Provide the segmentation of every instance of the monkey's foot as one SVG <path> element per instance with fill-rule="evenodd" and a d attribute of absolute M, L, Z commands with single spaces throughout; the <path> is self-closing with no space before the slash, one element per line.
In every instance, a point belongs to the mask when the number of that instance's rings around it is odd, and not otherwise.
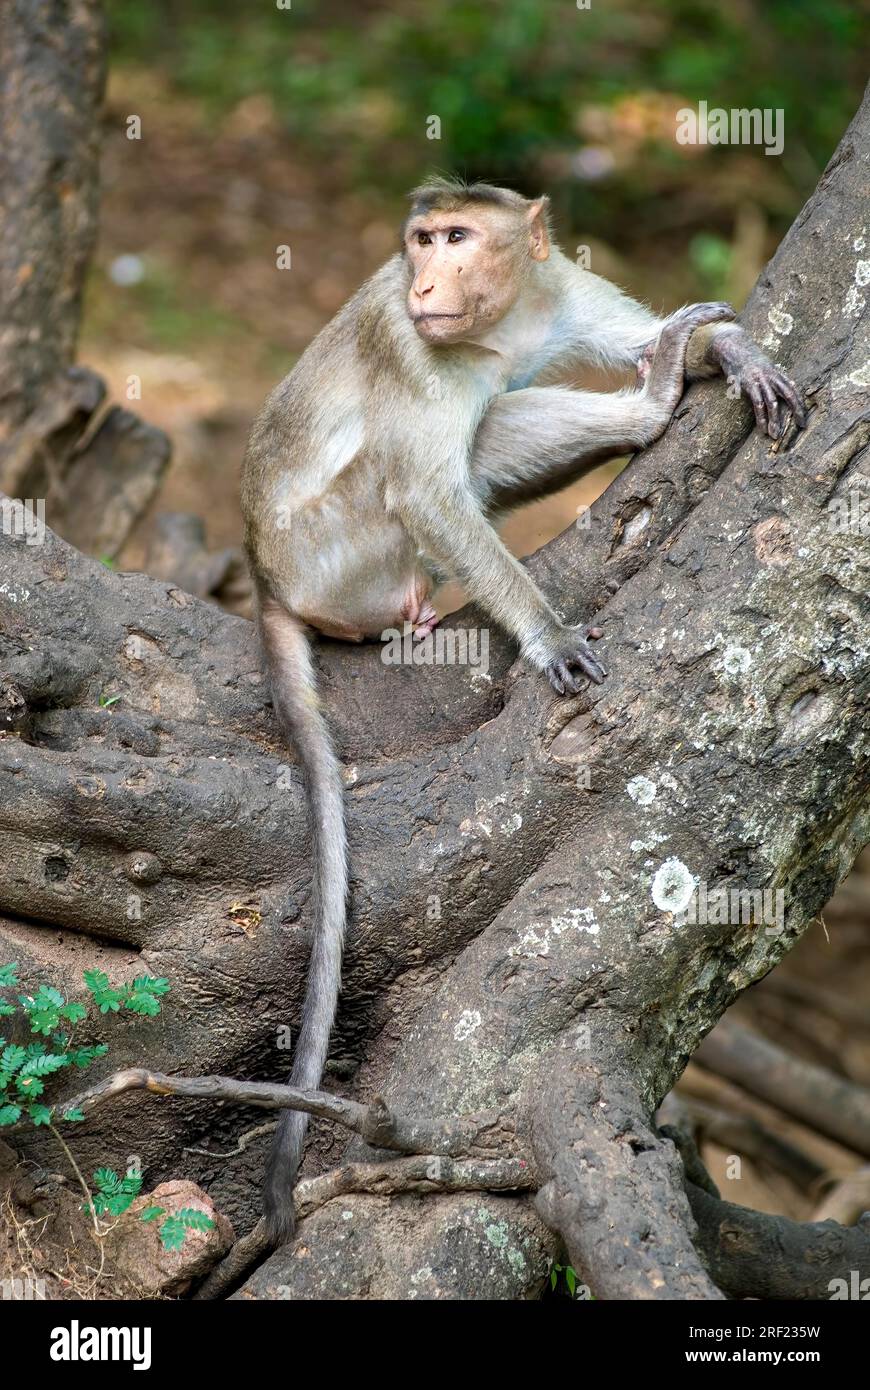
<path fill-rule="evenodd" d="M 582 627 L 564 629 L 565 640 L 561 651 L 555 653 L 544 669 L 551 684 L 559 695 L 576 694 L 583 688 L 584 680 L 589 680 L 600 685 L 608 673 L 593 652 L 587 639 L 598 640 L 604 633 L 600 627 Z"/>

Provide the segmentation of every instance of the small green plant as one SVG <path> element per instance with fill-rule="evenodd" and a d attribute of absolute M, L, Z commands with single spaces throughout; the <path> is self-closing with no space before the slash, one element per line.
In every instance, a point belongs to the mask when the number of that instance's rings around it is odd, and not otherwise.
<path fill-rule="evenodd" d="M 576 1274 L 574 1270 L 571 1266 L 564 1266 L 554 1263 L 551 1268 L 550 1275 L 550 1282 L 551 1290 L 555 1293 L 560 1283 L 560 1276 L 564 1277 L 564 1282 L 567 1288 L 569 1296 L 573 1298 L 576 1290 Z"/>
<path fill-rule="evenodd" d="M 134 1169 L 129 1169 L 123 1177 L 112 1169 L 102 1168 L 93 1173 L 94 1194 L 88 1208 L 93 1217 L 106 1216 L 118 1218 L 126 1212 L 140 1193 L 142 1185 L 142 1174 Z M 168 1215 L 163 1207 L 155 1204 L 142 1209 L 139 1220 L 150 1222 L 164 1215 L 158 1230 L 164 1249 L 176 1250 L 182 1247 L 188 1229 L 205 1231 L 212 1228 L 215 1222 L 200 1210 L 195 1208 L 184 1208 Z"/>
<path fill-rule="evenodd" d="M 550 1270 L 550 1287 L 552 1292 L 558 1296 L 566 1296 L 573 1300 L 587 1301 L 593 1297 L 585 1286 L 578 1285 L 576 1273 L 573 1267 L 554 1263 Z"/>
<path fill-rule="evenodd" d="M 200 1210 L 195 1208 L 182 1208 L 167 1217 L 161 1224 L 159 1231 L 162 1243 L 166 1249 L 173 1250 L 180 1249 L 183 1244 L 187 1230 L 191 1229 L 204 1231 L 212 1228 L 215 1222 Z M 140 1217 L 144 1221 L 153 1220 L 164 1214 L 164 1209 L 158 1206 L 145 1209 Z"/>
<path fill-rule="evenodd" d="M 105 1234 L 98 1218 L 121 1218 L 141 1192 L 143 1178 L 134 1168 L 127 1171 L 123 1177 L 108 1167 L 95 1171 L 90 1190 L 56 1123 L 84 1121 L 86 1115 L 77 1107 L 52 1104 L 44 1095 L 52 1076 L 71 1067 L 84 1070 L 108 1052 L 106 1044 L 80 1044 L 75 1033 L 89 1017 L 89 1007 L 81 1002 L 68 1002 L 58 990 L 43 984 L 32 994 L 19 993 L 17 1006 L 0 996 L 0 1018 L 15 1015 L 20 1007 L 34 1041 L 23 1045 L 0 1037 L 0 1129 L 29 1121 L 35 1126 L 46 1126 L 52 1131 L 67 1155 L 86 1196 L 84 1208 L 91 1215 L 98 1236 Z M 84 983 L 99 1014 L 127 1011 L 143 1017 L 156 1017 L 161 1012 L 161 999 L 170 989 L 168 980 L 144 975 L 116 989 L 102 970 L 84 971 Z M 165 1249 L 180 1249 L 188 1229 L 207 1230 L 215 1224 L 205 1213 L 189 1207 L 169 1215 L 160 1206 L 150 1206 L 140 1214 L 143 1222 L 166 1216 L 158 1230 Z M 0 967 L 0 990 L 19 987 L 17 961 Z"/>

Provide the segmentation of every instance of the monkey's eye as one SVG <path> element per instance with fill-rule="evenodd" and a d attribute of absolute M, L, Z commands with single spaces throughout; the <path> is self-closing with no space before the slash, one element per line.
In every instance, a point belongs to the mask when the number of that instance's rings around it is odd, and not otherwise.
<path fill-rule="evenodd" d="M 417 234 L 418 245 L 430 245 L 432 240 L 430 234 L 422 231 Z"/>
<path fill-rule="evenodd" d="M 448 238 L 448 242 L 455 243 L 463 241 L 467 235 L 462 229 L 452 229 L 449 233 Z"/>

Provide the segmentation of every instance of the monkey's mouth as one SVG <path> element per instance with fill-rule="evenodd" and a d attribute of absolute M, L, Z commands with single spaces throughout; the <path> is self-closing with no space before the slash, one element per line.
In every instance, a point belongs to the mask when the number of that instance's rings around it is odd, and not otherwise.
<path fill-rule="evenodd" d="M 438 320 L 456 320 L 466 317 L 461 313 L 429 313 L 416 316 L 413 321 L 416 324 Z"/>

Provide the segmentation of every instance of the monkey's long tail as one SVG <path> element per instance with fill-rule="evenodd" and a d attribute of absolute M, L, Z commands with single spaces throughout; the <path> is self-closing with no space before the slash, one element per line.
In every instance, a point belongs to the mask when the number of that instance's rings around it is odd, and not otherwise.
<path fill-rule="evenodd" d="M 304 627 L 271 597 L 260 604 L 260 629 L 271 676 L 273 705 L 285 735 L 299 753 L 306 777 L 314 856 L 313 902 L 314 906 L 314 934 L 302 1020 L 289 1084 L 302 1088 L 317 1088 L 322 1076 L 339 993 L 345 925 L 348 870 L 342 770 L 319 706 L 311 650 Z M 295 1225 L 292 1195 L 309 1118 L 303 1111 L 283 1111 L 276 1131 L 265 1180 L 264 1211 L 267 1233 L 274 1246 L 291 1239 Z"/>

